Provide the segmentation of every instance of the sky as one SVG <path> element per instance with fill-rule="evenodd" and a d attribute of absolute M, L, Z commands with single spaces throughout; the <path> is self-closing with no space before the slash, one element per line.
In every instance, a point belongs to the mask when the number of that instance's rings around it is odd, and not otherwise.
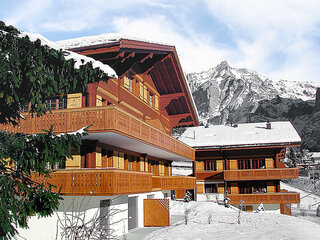
<path fill-rule="evenodd" d="M 1 0 L 0 20 L 12 25 L 23 31 L 38 33 L 52 41 L 110 33 L 119 33 L 144 39 L 175 45 L 178 53 L 183 70 L 188 73 L 205 71 L 225 60 L 233 67 L 252 69 L 272 79 L 281 79 L 320 82 L 320 0 L 314 0 L 222 0 L 95 0 L 17 0 L 13 1 Z"/>

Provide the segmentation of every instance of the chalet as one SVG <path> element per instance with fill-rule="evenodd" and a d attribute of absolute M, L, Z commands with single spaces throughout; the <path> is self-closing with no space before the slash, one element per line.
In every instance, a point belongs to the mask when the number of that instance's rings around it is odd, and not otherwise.
<path fill-rule="evenodd" d="M 250 211 L 256 208 L 262 201 L 266 209 L 280 209 L 284 213 L 285 204 L 298 203 L 300 202 L 299 194 L 290 192 L 280 189 L 280 180 L 285 179 L 298 178 L 298 169 L 294 168 L 286 168 L 283 162 L 280 160 L 284 158 L 286 147 L 293 146 L 299 146 L 301 141 L 300 137 L 290 122 L 273 122 L 271 123 L 253 123 L 239 124 L 231 126 L 223 125 L 214 125 L 207 127 L 190 127 L 182 134 L 179 140 L 193 147 L 196 151 L 196 162 L 197 200 L 222 200 L 227 197 L 230 199 L 230 204 L 238 207 L 242 200 L 245 208 Z"/>
<path fill-rule="evenodd" d="M 89 57 L 112 68 L 115 74 L 107 81 L 88 84 L 86 93 L 74 93 L 61 97 L 48 98 L 47 103 L 53 111 L 40 117 L 33 117 L 28 114 L 29 105 L 25 106 L 25 119 L 18 127 L 8 126 L 0 126 L 4 130 L 29 134 L 39 133 L 53 125 L 55 133 L 66 133 L 75 131 L 90 125 L 88 136 L 83 137 L 81 151 L 73 153 L 73 159 L 66 159 L 65 163 L 55 169 L 48 181 L 60 188 L 64 196 L 57 214 L 62 213 L 73 206 L 79 206 L 74 211 L 85 210 L 107 212 L 112 208 L 123 210 L 119 216 L 108 219 L 104 224 L 110 225 L 117 235 L 122 235 L 133 229 L 144 226 L 169 225 L 168 208 L 168 201 L 160 201 L 147 205 L 145 199 L 169 199 L 172 194 L 181 199 L 187 190 L 193 192 L 196 187 L 195 176 L 172 176 L 172 161 L 186 161 L 194 164 L 195 150 L 183 142 L 171 137 L 172 128 L 179 126 L 197 126 L 199 122 L 197 112 L 174 46 L 173 46 L 109 34 L 96 37 L 81 38 L 58 42 L 59 45 L 75 53 Z M 51 220 L 39 220 L 34 217 L 30 221 L 31 230 L 21 230 L 22 236 L 27 237 L 34 225 L 43 232 L 32 232 L 32 239 L 46 239 L 55 236 L 56 227 L 51 225 L 57 222 L 53 215 Z M 82 201 L 87 202 L 81 206 Z M 163 213 L 164 208 L 168 213 Z"/>

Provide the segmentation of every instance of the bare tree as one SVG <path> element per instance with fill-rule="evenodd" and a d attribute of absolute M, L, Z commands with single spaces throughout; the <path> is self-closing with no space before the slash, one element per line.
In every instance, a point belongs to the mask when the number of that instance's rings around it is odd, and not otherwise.
<path fill-rule="evenodd" d="M 241 214 L 242 209 L 243 211 L 243 205 L 244 201 L 242 200 L 240 200 L 239 212 L 238 217 L 238 224 L 242 223 L 241 222 L 241 218 L 240 220 Z"/>
<path fill-rule="evenodd" d="M 111 207 L 107 210 L 96 210 L 93 214 L 89 214 L 87 210 L 80 210 L 83 209 L 87 209 L 88 204 L 90 201 L 91 197 L 85 196 L 81 199 L 79 206 L 76 206 L 75 201 L 75 197 L 73 197 L 72 201 L 69 207 L 63 212 L 61 217 L 57 212 L 56 214 L 58 217 L 57 223 L 56 240 L 87 240 L 91 239 L 95 240 L 102 239 L 112 240 L 116 240 L 120 239 L 116 234 L 115 225 L 120 223 L 124 221 L 124 218 L 120 218 L 119 220 L 115 221 L 111 221 L 115 216 L 122 213 L 128 210 L 122 210 L 117 208 Z M 116 198 L 109 200 L 112 201 Z"/>

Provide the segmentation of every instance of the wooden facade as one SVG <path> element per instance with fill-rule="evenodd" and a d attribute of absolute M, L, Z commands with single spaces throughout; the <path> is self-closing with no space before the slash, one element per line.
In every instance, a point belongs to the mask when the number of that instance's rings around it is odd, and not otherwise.
<path fill-rule="evenodd" d="M 246 206 L 251 207 L 247 204 L 259 204 L 262 202 L 265 204 L 281 204 L 300 203 L 300 193 L 283 192 L 280 188 L 280 179 L 290 179 L 298 177 L 298 168 L 286 168 L 284 164 L 280 160 L 284 158 L 285 146 L 260 146 L 247 148 L 243 147 L 233 147 L 214 149 L 216 148 L 196 149 L 197 191 L 198 194 L 211 194 L 209 193 L 223 194 L 230 199 L 230 203 L 235 205 L 240 204 L 240 199 Z"/>
<path fill-rule="evenodd" d="M 183 190 L 195 188 L 195 177 L 175 176 L 153 176 L 153 174 L 148 172 L 132 171 L 110 168 L 104 168 L 102 169 L 71 169 L 73 170 L 63 169 L 56 170 L 49 175 L 51 176 L 46 178 L 33 175 L 33 179 L 37 181 L 49 183 L 58 187 L 57 190 L 61 189 L 61 193 L 68 196 L 77 195 L 109 196 L 142 193 L 154 191 L 169 190 Z"/>
<path fill-rule="evenodd" d="M 54 166 L 55 171 L 50 174 L 51 178 L 45 179 L 33 176 L 35 180 L 48 182 L 58 187 L 64 195 L 84 195 L 109 196 L 172 190 L 184 192 L 188 189 L 195 189 L 195 177 L 173 177 L 171 173 L 171 164 L 173 160 L 181 160 L 194 161 L 196 150 L 170 136 L 174 126 L 197 126 L 199 122 L 196 110 L 174 47 L 131 40 L 121 39 L 112 44 L 104 44 L 97 46 L 90 46 L 70 50 L 91 57 L 108 65 L 117 73 L 118 77 L 109 77 L 107 82 L 102 81 L 88 84 L 86 93 L 73 93 L 60 97 L 51 97 L 47 99 L 46 103 L 51 112 L 38 117 L 27 113 L 31 105 L 26 105 L 22 114 L 25 117 L 18 126 L 1 125 L 0 129 L 15 133 L 36 134 L 48 130 L 52 125 L 55 133 L 64 133 L 73 132 L 88 126 L 88 136 L 84 137 L 80 152 L 74 154 L 72 159 L 66 159 L 65 163 L 60 166 Z"/>
<path fill-rule="evenodd" d="M 29 134 L 38 133 L 42 133 L 44 129 L 49 129 L 51 125 L 53 125 L 55 133 L 63 133 L 76 131 L 83 127 L 90 126 L 89 130 L 91 133 L 102 132 L 115 132 L 154 146 L 190 159 L 194 159 L 195 151 L 190 147 L 158 129 L 116 106 L 112 106 L 91 107 L 76 109 L 67 109 L 52 111 L 52 113 L 44 115 L 40 117 L 33 117 L 28 114 L 25 115 L 26 121 L 22 120 L 19 126 L 1 125 L 1 129 L 15 133 L 24 133 Z"/>
<path fill-rule="evenodd" d="M 289 179 L 298 178 L 298 169 L 296 168 L 280 168 L 278 169 L 265 169 L 243 170 L 226 170 L 222 173 L 224 173 L 224 180 L 229 181 L 253 180 L 263 180 L 284 179 Z"/>
<path fill-rule="evenodd" d="M 228 195 L 228 198 L 230 198 L 230 204 L 240 204 L 240 201 L 244 201 L 244 204 L 261 204 L 259 203 L 268 204 L 283 204 L 296 203 L 300 203 L 300 197 L 299 193 L 288 193 L 280 192 L 278 193 L 274 193 L 254 194 L 232 194 Z"/>
<path fill-rule="evenodd" d="M 169 200 L 167 199 L 144 199 L 144 226 L 151 226 L 155 227 L 166 226 L 170 226 L 170 207 Z"/>

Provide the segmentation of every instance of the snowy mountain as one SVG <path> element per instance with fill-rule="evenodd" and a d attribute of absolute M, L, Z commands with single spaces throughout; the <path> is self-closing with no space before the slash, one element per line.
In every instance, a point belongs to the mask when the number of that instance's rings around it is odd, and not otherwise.
<path fill-rule="evenodd" d="M 225 60 L 215 67 L 205 72 L 187 74 L 187 79 L 189 82 L 192 93 L 200 115 L 200 120 L 205 123 L 208 121 L 214 124 L 225 124 L 229 122 L 247 122 L 249 118 L 250 113 L 254 113 L 258 107 L 260 101 L 274 99 L 278 97 L 284 98 L 288 98 L 296 100 L 300 99 L 306 101 L 314 99 L 318 85 L 310 82 L 298 82 L 283 80 L 275 81 L 261 75 L 254 71 L 243 68 L 231 68 Z"/>
<path fill-rule="evenodd" d="M 225 124 L 236 123 L 269 121 L 279 121 L 290 120 L 304 140 L 303 133 L 307 131 L 304 129 L 312 124 L 309 119 L 313 116 L 315 109 L 315 102 L 316 90 L 320 85 L 312 82 L 303 82 L 283 80 L 273 80 L 261 75 L 254 71 L 243 68 L 231 68 L 225 60 L 215 67 L 204 72 L 187 74 L 187 78 L 199 113 L 200 121 L 204 124 L 208 123 L 213 124 Z"/>

